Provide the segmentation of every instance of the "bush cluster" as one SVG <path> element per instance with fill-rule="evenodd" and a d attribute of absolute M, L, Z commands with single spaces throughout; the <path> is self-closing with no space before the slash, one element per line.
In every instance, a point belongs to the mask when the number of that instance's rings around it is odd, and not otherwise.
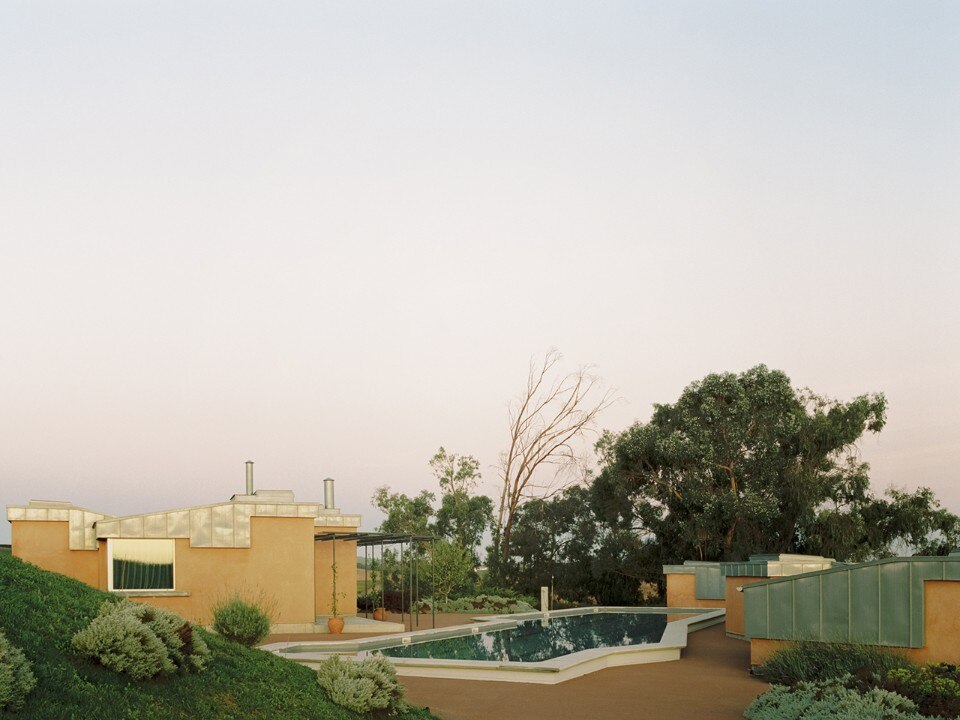
<path fill-rule="evenodd" d="M 26 697 L 37 684 L 29 662 L 21 650 L 8 641 L 4 633 L 0 630 L 0 711 L 7 710 L 14 711 L 20 709 L 23 705 Z"/>
<path fill-rule="evenodd" d="M 212 610 L 214 620 L 213 627 L 216 632 L 230 640 L 249 647 L 256 645 L 264 639 L 270 632 L 271 621 L 269 615 L 260 602 L 236 595 L 228 599 L 217 603 Z"/>
<path fill-rule="evenodd" d="M 827 680 L 850 674 L 865 677 L 875 676 L 879 678 L 885 677 L 889 671 L 902 668 L 914 668 L 914 664 L 904 656 L 880 647 L 850 643 L 832 643 L 801 641 L 775 652 L 754 672 L 769 682 L 778 684 L 789 685 L 804 681 Z"/>
<path fill-rule="evenodd" d="M 128 601 L 114 602 L 108 600 L 103 603 L 96 617 L 84 628 L 73 636 L 72 645 L 75 651 L 98 662 L 105 667 L 116 672 L 128 674 L 136 680 L 145 680 L 163 673 L 172 673 L 181 668 L 188 671 L 201 671 L 210 655 L 209 649 L 190 624 L 175 614 L 168 611 Z"/>
<path fill-rule="evenodd" d="M 404 687 L 398 682 L 394 666 L 382 656 L 378 656 L 359 661 L 343 659 L 335 655 L 323 661 L 317 671 L 318 682 L 333 702 L 357 713 L 384 713 L 392 715 L 405 712 L 408 707 L 404 699 Z"/>
<path fill-rule="evenodd" d="M 491 595 L 477 595 L 477 596 L 452 599 L 446 602 L 437 599 L 436 608 L 437 612 L 454 613 L 484 613 L 507 614 L 533 612 L 534 608 L 530 604 L 517 599 Z M 429 614 L 432 610 L 432 601 L 428 599 L 421 603 L 420 612 Z"/>
<path fill-rule="evenodd" d="M 917 706 L 919 711 L 924 715 L 951 718 L 960 717 L 960 668 L 954 664 L 940 663 L 921 667 L 896 669 L 888 672 L 882 684 L 883 688 L 911 699 Z"/>
<path fill-rule="evenodd" d="M 921 720 L 923 716 L 918 713 L 912 701 L 898 694 L 874 687 L 866 690 L 861 690 L 852 676 L 846 675 L 838 679 L 799 683 L 792 688 L 781 685 L 774 685 L 754 701 L 743 714 L 747 720 Z"/>
<path fill-rule="evenodd" d="M 794 644 L 775 653 L 758 670 L 758 674 L 776 683 L 750 706 L 744 717 L 753 720 L 810 720 L 824 718 L 849 718 L 853 720 L 880 718 L 895 720 L 924 717 L 960 718 L 960 668 L 956 665 L 943 663 L 918 667 L 903 656 L 875 646 L 804 642 Z"/>

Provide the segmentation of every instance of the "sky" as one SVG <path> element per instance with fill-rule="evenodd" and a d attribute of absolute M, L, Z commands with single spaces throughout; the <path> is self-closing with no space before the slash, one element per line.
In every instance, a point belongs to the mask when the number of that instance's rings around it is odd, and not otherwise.
<path fill-rule="evenodd" d="M 214 503 L 244 489 L 244 460 L 255 460 L 256 487 L 293 489 L 301 500 L 322 499 L 322 478 L 336 478 L 338 505 L 372 530 L 381 520 L 369 503 L 376 486 L 412 493 L 436 486 L 427 463 L 439 446 L 480 459 L 484 491 L 496 496 L 496 464 L 506 445 L 508 404 L 522 391 L 530 359 L 557 347 L 568 370 L 587 363 L 621 399 L 600 417 L 600 427 L 620 432 L 709 372 L 742 371 L 760 363 L 785 371 L 795 384 L 841 400 L 882 391 L 889 400 L 888 426 L 858 445 L 876 488 L 930 486 L 950 509 L 960 513 L 960 5 L 953 2 L 268 2 L 55 2 L 12 0 L 0 4 L 0 505 L 56 498 L 115 515 Z"/>

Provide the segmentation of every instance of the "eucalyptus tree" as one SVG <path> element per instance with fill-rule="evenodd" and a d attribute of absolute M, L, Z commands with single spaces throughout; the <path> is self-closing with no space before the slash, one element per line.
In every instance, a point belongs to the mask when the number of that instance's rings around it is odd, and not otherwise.
<path fill-rule="evenodd" d="M 606 522 L 633 530 L 639 537 L 658 546 L 663 561 L 737 559 L 755 552 L 808 551 L 853 558 L 888 554 L 898 547 L 917 550 L 944 549 L 957 538 L 957 518 L 940 507 L 932 493 L 923 488 L 912 494 L 894 491 L 882 500 L 869 491 L 869 466 L 860 460 L 856 445 L 865 433 L 880 433 L 886 422 L 887 402 L 882 393 L 864 394 L 846 402 L 828 399 L 805 389 L 794 389 L 785 373 L 760 365 L 741 373 L 712 374 L 688 386 L 674 404 L 655 405 L 650 422 L 637 423 L 618 435 L 606 433 L 598 445 L 605 464 L 593 488 Z"/>

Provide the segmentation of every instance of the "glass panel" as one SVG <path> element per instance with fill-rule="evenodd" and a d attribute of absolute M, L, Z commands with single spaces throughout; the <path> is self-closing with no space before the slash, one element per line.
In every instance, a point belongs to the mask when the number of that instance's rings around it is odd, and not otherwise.
<path fill-rule="evenodd" d="M 137 539 L 112 539 L 111 544 L 113 571 L 113 590 L 173 589 L 174 541 L 167 539 L 159 540 Z"/>

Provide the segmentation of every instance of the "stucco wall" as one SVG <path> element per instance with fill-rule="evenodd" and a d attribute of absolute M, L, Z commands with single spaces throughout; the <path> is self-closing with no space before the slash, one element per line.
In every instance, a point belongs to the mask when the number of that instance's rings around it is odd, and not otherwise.
<path fill-rule="evenodd" d="M 925 581 L 924 586 L 924 647 L 913 649 L 909 652 L 910 657 L 918 662 L 947 662 L 956 664 L 960 663 L 960 600 L 960 581 Z"/>
<path fill-rule="evenodd" d="M 340 615 L 353 615 L 357 613 L 357 543 L 337 540 L 336 542 L 338 610 Z M 317 616 L 330 614 L 332 602 L 332 569 L 334 546 L 334 541 L 315 542 L 314 557 L 314 574 L 316 587 L 315 596 L 315 612 Z M 352 532 L 355 528 L 331 527 L 317 527 L 316 532 Z"/>
<path fill-rule="evenodd" d="M 187 538 L 176 539 L 175 576 L 175 590 L 191 592 L 188 597 L 151 596 L 131 599 L 174 611 L 190 621 L 205 624 L 212 623 L 211 607 L 219 600 L 228 597 L 235 592 L 256 597 L 262 593 L 266 602 L 274 606 L 273 623 L 312 623 L 314 619 L 313 537 L 314 533 L 313 518 L 253 517 L 251 521 L 251 548 L 191 548 Z"/>
<path fill-rule="evenodd" d="M 726 599 L 726 632 L 744 636 L 745 631 L 744 610 L 744 595 L 737 588 L 767 578 L 763 577 L 726 577 L 725 595 Z"/>
<path fill-rule="evenodd" d="M 960 606 L 960 581 L 924 581 L 924 646 L 920 648 L 909 648 L 893 647 L 889 649 L 903 654 L 918 663 L 935 663 L 939 662 L 960 663 L 960 616 L 957 611 Z M 787 641 L 756 638 L 751 641 L 751 665 L 759 665 L 776 650 L 791 644 Z"/>
<path fill-rule="evenodd" d="M 703 608 L 725 608 L 725 601 L 721 599 L 700 600 L 696 598 L 695 575 L 691 573 L 670 573 L 666 575 L 667 593 L 667 607 Z"/>
<path fill-rule="evenodd" d="M 262 594 L 267 601 L 274 604 L 273 622 L 285 624 L 313 623 L 316 616 L 329 614 L 332 594 L 331 573 L 333 542 L 314 542 L 314 532 L 356 530 L 342 527 L 315 528 L 313 517 L 255 517 L 251 518 L 251 546 L 247 548 L 195 548 L 186 537 L 175 539 L 175 590 L 190 592 L 189 596 L 150 596 L 131 599 L 174 611 L 190 621 L 206 624 L 212 623 L 211 607 L 219 600 L 237 592 L 255 596 Z M 12 554 L 45 569 L 63 574 L 107 591 L 107 540 L 100 540 L 98 551 L 69 550 L 69 523 L 65 521 L 13 521 L 12 526 Z M 356 542 L 337 541 L 338 573 L 339 613 L 356 614 Z"/>
<path fill-rule="evenodd" d="M 100 587 L 100 563 L 99 552 L 92 550 L 69 550 L 69 521 L 12 521 L 12 555 L 47 570 L 60 573 L 96 587 Z"/>

